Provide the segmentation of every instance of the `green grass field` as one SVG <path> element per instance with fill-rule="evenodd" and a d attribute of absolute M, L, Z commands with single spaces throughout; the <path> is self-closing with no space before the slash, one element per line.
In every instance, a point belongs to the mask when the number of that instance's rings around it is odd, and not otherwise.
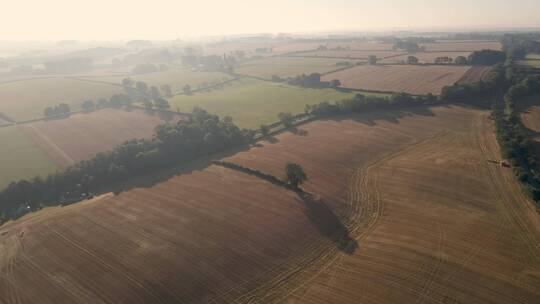
<path fill-rule="evenodd" d="M 540 54 L 536 53 L 534 54 L 528 54 L 526 57 L 526 59 L 539 60 L 540 60 Z"/>
<path fill-rule="evenodd" d="M 262 124 L 268 124 L 277 121 L 277 115 L 281 112 L 290 112 L 294 114 L 303 113 L 306 104 L 315 104 L 324 101 L 334 101 L 346 98 L 352 97 L 355 93 L 346 93 L 337 91 L 333 89 L 309 89 L 269 82 L 250 79 L 242 79 L 222 89 L 199 93 L 190 96 L 182 95 L 176 96 L 170 99 L 171 109 L 189 112 L 197 106 L 222 117 L 226 115 L 233 117 L 236 124 L 243 128 L 257 128 Z"/>
<path fill-rule="evenodd" d="M 72 110 L 79 110 L 82 102 L 87 99 L 109 98 L 116 93 L 121 91 L 120 87 L 105 84 L 95 83 L 56 77 L 58 78 L 48 78 L 25 80 L 0 84 L 0 112 L 5 114 L 15 121 L 29 120 L 43 116 L 43 110 L 47 107 L 63 102 L 70 104 Z"/>
<path fill-rule="evenodd" d="M 224 80 L 231 79 L 229 75 L 217 72 L 196 72 L 185 69 L 181 70 L 177 69 L 172 69 L 167 71 L 144 74 L 133 75 L 129 77 L 135 81 L 143 81 L 150 85 L 159 86 L 166 84 L 170 85 L 173 91 L 173 92 L 180 91 L 184 85 L 189 84 L 194 89 L 205 83 L 220 82 Z M 84 79 L 104 81 L 119 84 L 127 76 L 94 76 L 90 77 L 86 77 Z"/>
<path fill-rule="evenodd" d="M 10 182 L 22 179 L 30 179 L 38 175 L 45 176 L 56 171 L 57 169 L 53 162 L 48 159 L 46 155 L 39 150 L 18 128 L 14 126 L 0 128 L 0 141 L 3 143 L 0 146 L 0 189 L 4 189 Z"/>
<path fill-rule="evenodd" d="M 246 63 L 236 69 L 235 72 L 239 74 L 247 75 L 270 79 L 274 74 L 281 77 L 294 76 L 302 74 L 308 74 L 317 72 L 322 73 L 330 72 L 340 68 L 341 67 L 335 65 L 339 62 L 348 61 L 354 63 L 358 61 L 352 60 L 324 58 L 280 57 L 271 57 Z"/>

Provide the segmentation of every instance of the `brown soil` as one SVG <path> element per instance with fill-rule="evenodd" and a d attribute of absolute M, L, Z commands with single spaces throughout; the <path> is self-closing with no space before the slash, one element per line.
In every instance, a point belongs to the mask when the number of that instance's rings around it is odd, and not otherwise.
<path fill-rule="evenodd" d="M 284 133 L 258 147 L 230 156 L 227 160 L 280 176 L 287 160 L 303 165 L 309 179 L 303 187 L 309 195 L 299 195 L 252 176 L 220 167 L 193 168 L 163 182 L 142 186 L 115 196 L 32 214 L 0 227 L 0 302 L 9 303 L 380 303 L 535 303 L 540 300 L 540 225 L 538 216 L 522 193 L 510 170 L 489 162 L 500 157 L 488 112 L 457 107 L 439 107 L 397 112 L 380 112 L 315 122 L 302 126 L 294 133 Z"/>
<path fill-rule="evenodd" d="M 340 79 L 343 88 L 359 89 L 377 91 L 403 92 L 420 95 L 430 93 L 435 94 L 439 94 L 444 86 L 451 85 L 460 80 L 470 67 L 462 66 L 428 66 L 406 65 L 376 65 L 374 66 L 364 65 L 322 76 L 323 81 L 330 81 L 334 79 Z"/>

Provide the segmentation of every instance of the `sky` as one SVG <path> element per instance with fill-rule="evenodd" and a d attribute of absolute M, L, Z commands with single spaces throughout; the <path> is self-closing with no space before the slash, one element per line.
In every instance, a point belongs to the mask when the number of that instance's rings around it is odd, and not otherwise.
<path fill-rule="evenodd" d="M 29 40 L 116 40 L 139 39 L 171 39 L 202 36 L 259 33 L 339 31 L 414 30 L 436 30 L 540 27 L 540 0 L 369 0 L 205 0 L 144 0 L 6 0 L 2 7 L 3 14 L 0 18 L 0 40 L 24 41 Z"/>

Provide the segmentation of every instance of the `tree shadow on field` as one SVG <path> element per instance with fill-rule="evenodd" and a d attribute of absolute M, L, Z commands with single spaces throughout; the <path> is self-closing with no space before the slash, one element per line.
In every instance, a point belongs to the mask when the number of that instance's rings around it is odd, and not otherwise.
<path fill-rule="evenodd" d="M 305 192 L 297 190 L 298 200 L 304 204 L 306 216 L 319 232 L 320 234 L 329 239 L 336 245 L 339 250 L 349 255 L 352 255 L 358 247 L 357 241 L 350 236 L 348 230 L 338 217 L 324 201 L 317 199 L 311 194 Z"/>
<path fill-rule="evenodd" d="M 138 188 L 151 188 L 157 184 L 165 182 L 173 177 L 192 173 L 203 170 L 211 166 L 213 160 L 225 158 L 250 149 L 249 145 L 239 147 L 235 148 L 208 156 L 202 157 L 183 164 L 138 175 L 120 183 L 109 186 L 103 187 L 98 192 L 98 194 L 112 192 L 117 195 L 123 192 Z"/>
<path fill-rule="evenodd" d="M 378 122 L 383 121 L 393 123 L 400 123 L 400 119 L 408 117 L 419 116 L 424 116 L 431 117 L 435 115 L 430 106 L 413 106 L 409 107 L 405 107 L 391 110 L 386 109 L 376 110 L 371 110 L 364 113 L 355 114 L 351 114 L 329 118 L 325 120 L 340 121 L 348 119 L 370 126 L 376 126 Z M 437 107 L 446 106 L 444 105 L 437 105 Z"/>

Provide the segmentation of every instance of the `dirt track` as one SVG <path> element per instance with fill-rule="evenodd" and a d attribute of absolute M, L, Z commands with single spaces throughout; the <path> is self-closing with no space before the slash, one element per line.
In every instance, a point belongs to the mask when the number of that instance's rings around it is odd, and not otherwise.
<path fill-rule="evenodd" d="M 540 301 L 540 219 L 520 191 L 511 171 L 486 161 L 500 157 L 487 112 L 454 107 L 394 112 L 374 113 L 344 119 L 320 121 L 305 125 L 295 134 L 280 134 L 273 142 L 230 156 L 228 160 L 280 176 L 286 161 L 296 161 L 304 167 L 310 179 L 304 188 L 311 195 L 305 198 L 251 176 L 218 167 L 197 168 L 150 187 L 146 186 L 113 197 L 33 214 L 0 228 L 0 303 L 171 303 L 503 303 L 534 303 Z M 338 241 L 331 232 L 343 231 Z M 338 242 L 347 238 L 349 247 Z"/>

